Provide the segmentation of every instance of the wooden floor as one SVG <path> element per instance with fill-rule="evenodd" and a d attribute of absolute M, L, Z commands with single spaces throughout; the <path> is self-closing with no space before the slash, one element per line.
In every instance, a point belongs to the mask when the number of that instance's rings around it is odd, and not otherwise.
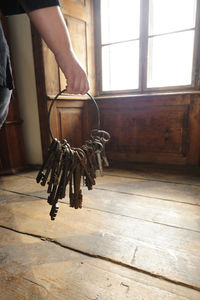
<path fill-rule="evenodd" d="M 30 299 L 48 299 L 77 300 L 124 300 L 189 299 L 200 300 L 200 175 L 186 172 L 163 169 L 144 168 L 137 166 L 131 171 L 108 169 L 102 178 L 98 178 L 93 192 L 83 188 L 84 199 L 82 211 L 69 208 L 67 197 L 61 204 L 56 221 L 50 221 L 49 214 L 50 207 L 46 202 L 46 187 L 42 187 L 35 182 L 36 172 L 28 172 L 12 176 L 5 176 L 0 179 L 0 300 Z"/>

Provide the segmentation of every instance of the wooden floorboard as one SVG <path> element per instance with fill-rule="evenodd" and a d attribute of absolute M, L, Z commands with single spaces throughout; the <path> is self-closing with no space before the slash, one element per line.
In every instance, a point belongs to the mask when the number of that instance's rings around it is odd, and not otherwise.
<path fill-rule="evenodd" d="M 152 180 L 164 182 L 171 182 L 175 183 L 184 184 L 200 185 L 200 170 L 198 169 L 193 169 L 195 170 L 189 169 L 189 170 L 184 168 L 178 169 L 173 168 L 173 169 L 165 166 L 165 168 L 161 167 L 149 166 L 143 167 L 145 166 L 135 166 L 130 170 L 118 169 L 114 168 L 116 169 L 109 168 L 104 170 L 104 174 L 106 175 L 113 176 L 128 177 L 142 179 Z M 27 174 L 24 175 L 27 176 Z"/>
<path fill-rule="evenodd" d="M 172 183 L 199 185 L 200 187 L 200 170 L 196 168 L 197 169 L 188 169 L 190 170 L 183 168 L 179 169 L 171 168 L 165 166 L 165 168 L 161 167 L 149 166 L 143 167 L 145 166 L 135 165 L 131 170 L 123 169 L 104 168 L 104 172 L 103 173 L 104 175 L 121 177 L 128 178 L 142 179 L 159 181 L 164 182 L 174 182 Z M 32 178 L 36 178 L 38 171 L 30 171 L 28 172 L 23 172 L 16 175 L 18 176 Z"/>
<path fill-rule="evenodd" d="M 51 222 L 48 215 L 49 207 L 43 200 L 37 200 L 33 198 L 26 202 L 26 196 L 24 201 L 4 203 L 0 205 L 0 215 L 1 225 L 9 227 L 20 231 L 51 238 L 65 246 L 76 249 L 89 254 L 107 259 L 111 259 L 118 263 L 122 263 L 147 272 L 186 284 L 187 285 L 200 289 L 200 259 L 199 255 L 200 247 L 200 233 L 186 230 L 169 227 L 117 215 L 112 215 L 108 213 L 90 209 L 84 209 L 76 211 L 64 204 L 60 204 L 60 211 L 58 216 L 56 222 Z"/>
<path fill-rule="evenodd" d="M 171 177 L 164 173 L 160 178 L 156 179 L 159 174 L 155 172 L 152 176 L 148 173 L 146 177 L 141 172 L 119 171 L 110 170 L 103 178 L 97 178 L 97 184 L 93 192 L 83 189 L 84 199 L 84 209 L 76 211 L 68 207 L 67 199 L 63 199 L 65 203 L 60 203 L 60 209 L 56 222 L 51 222 L 48 215 L 50 206 L 43 199 L 47 198 L 46 189 L 35 183 L 35 173 L 24 173 L 19 175 L 2 177 L 0 181 L 0 225 L 18 231 L 23 235 L 28 234 L 49 239 L 65 247 L 67 251 L 78 251 L 80 255 L 96 256 L 97 260 L 128 271 L 155 279 L 159 277 L 168 284 L 176 284 L 180 289 L 188 287 L 197 297 L 176 294 L 172 296 L 162 298 L 160 294 L 152 299 L 200 299 L 200 294 L 195 289 L 200 291 L 200 209 L 199 194 L 200 188 L 196 176 L 187 181 L 187 174 L 183 175 L 172 174 Z M 125 298 L 121 295 L 117 298 L 112 293 L 107 296 L 97 297 L 97 299 L 140 299 L 141 298 Z M 92 298 L 83 298 L 83 294 L 70 299 L 94 299 Z M 143 299 L 150 299 L 146 295 Z M 8 269 L 2 269 L 9 273 Z"/>
<path fill-rule="evenodd" d="M 180 203 L 172 201 L 164 201 L 160 199 L 154 198 L 148 198 L 144 196 L 139 196 L 120 193 L 114 192 L 107 190 L 103 191 L 99 189 L 94 189 L 92 193 L 90 191 L 84 190 L 84 207 L 89 208 L 95 209 L 115 214 L 134 218 L 139 219 L 150 222 L 157 223 L 173 227 L 181 228 L 195 231 L 200 232 L 200 207 L 184 203 Z M 68 202 L 67 197 L 64 201 Z"/>
<path fill-rule="evenodd" d="M 61 247 L 52 243 L 34 237 L 21 234 L 5 229 L 0 229 L 0 233 L 3 238 L 1 241 L 0 255 L 1 259 L 0 270 L 0 278 L 1 282 L 0 291 L 0 296 L 2 300 L 21 299 L 48 299 L 83 300 L 125 300 L 144 299 L 153 300 L 157 299 L 180 300 L 184 300 L 188 299 L 195 300 L 199 300 L 199 293 L 196 291 L 144 274 L 96 258 L 92 258 Z"/>
<path fill-rule="evenodd" d="M 196 185 L 189 184 L 181 184 L 165 182 L 160 182 L 160 181 L 135 178 L 130 177 L 130 178 L 119 176 L 115 176 L 105 175 L 105 176 L 97 178 L 96 182 L 95 189 L 106 190 L 121 193 L 139 196 L 144 196 L 148 198 L 155 198 L 163 200 L 191 204 L 200 206 L 200 186 Z M 22 176 L 8 176 L 5 181 L 2 177 L 0 180 L 0 188 L 21 193 L 30 194 L 34 196 L 37 196 L 46 198 L 46 188 L 39 185 L 35 185 L 35 179 L 30 177 Z"/>
<path fill-rule="evenodd" d="M 121 193 L 125 193 L 130 194 L 165 200 L 178 202 L 192 204 L 200 206 L 200 186 L 194 185 L 181 184 L 164 182 L 147 180 L 137 179 L 124 178 L 122 179 L 118 177 L 118 182 L 116 177 L 112 176 L 112 180 L 108 180 L 104 182 L 99 180 L 96 188 L 101 189 L 113 191 Z M 106 177 L 109 178 L 110 176 Z"/>
<path fill-rule="evenodd" d="M 200 207 L 194 203 L 199 204 L 199 194 L 197 198 L 189 186 L 190 189 L 187 193 L 187 198 L 191 199 L 189 203 L 181 202 L 180 191 L 183 195 L 185 190 L 189 187 L 185 184 L 174 188 L 173 197 L 175 200 L 164 198 L 166 199 L 159 198 L 149 192 L 148 196 L 141 195 L 146 193 L 144 189 L 140 194 L 138 186 L 144 184 L 140 180 L 136 187 L 135 180 L 129 179 L 128 183 L 126 179 L 122 180 L 121 177 L 111 176 L 105 176 L 102 178 L 98 178 L 96 187 L 91 191 L 89 191 L 85 188 L 83 188 L 84 200 L 84 207 L 96 209 L 140 219 L 152 222 L 198 231 L 200 230 Z M 1 183 L 0 188 L 36 197 L 47 199 L 46 187 L 42 187 L 35 183 L 35 178 L 31 178 L 29 174 L 29 177 L 20 176 L 6 178 L 6 180 Z M 155 195 L 157 190 L 163 188 L 162 192 L 164 195 L 164 188 L 163 186 L 159 188 L 154 181 L 149 181 L 148 183 Z M 123 192 L 127 183 L 132 192 Z M 61 201 L 68 202 L 68 196 Z M 166 192 L 164 196 L 167 197 L 169 193 Z M 119 189 L 120 191 L 113 191 L 113 189 Z M 112 190 L 109 187 L 111 182 L 112 186 Z M 182 186 L 184 190 L 180 190 Z"/>

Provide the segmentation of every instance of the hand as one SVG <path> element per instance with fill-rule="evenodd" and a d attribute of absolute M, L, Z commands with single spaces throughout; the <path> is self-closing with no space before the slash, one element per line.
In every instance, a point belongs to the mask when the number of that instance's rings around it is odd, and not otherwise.
<path fill-rule="evenodd" d="M 67 50 L 64 54 L 55 56 L 58 64 L 65 76 L 67 83 L 66 89 L 67 93 L 72 94 L 81 94 L 83 95 L 87 93 L 89 89 L 89 83 L 87 77 L 87 76 L 76 56 L 73 52 L 72 50 Z"/>

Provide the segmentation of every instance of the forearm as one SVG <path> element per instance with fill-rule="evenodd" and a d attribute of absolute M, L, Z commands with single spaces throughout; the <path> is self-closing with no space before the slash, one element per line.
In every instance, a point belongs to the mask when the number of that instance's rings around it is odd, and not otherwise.
<path fill-rule="evenodd" d="M 59 7 L 57 6 L 52 6 L 54 7 L 50 7 L 38 9 L 30 12 L 28 12 L 28 14 L 31 20 L 48 46 L 54 54 L 56 56 L 62 55 L 65 53 L 67 56 L 67 53 L 72 51 L 72 47 L 68 30 L 66 25 L 62 14 Z"/>
<path fill-rule="evenodd" d="M 89 84 L 87 76 L 75 54 L 72 47 L 69 32 L 59 6 L 54 6 L 33 10 L 27 13 L 32 22 L 35 26 L 47 45 L 54 54 L 58 64 L 65 76 L 67 81 L 67 93 L 78 93 L 85 94 L 89 89 Z"/>

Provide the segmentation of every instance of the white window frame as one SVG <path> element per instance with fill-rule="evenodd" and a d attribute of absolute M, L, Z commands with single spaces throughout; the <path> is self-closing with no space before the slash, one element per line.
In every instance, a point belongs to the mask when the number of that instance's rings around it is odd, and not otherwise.
<path fill-rule="evenodd" d="M 141 0 L 140 34 L 140 39 L 139 78 L 139 89 L 118 90 L 108 91 L 103 91 L 102 86 L 102 58 L 101 27 L 100 4 L 101 0 L 94 0 L 94 21 L 95 26 L 96 62 L 96 74 L 98 93 L 99 95 L 128 94 L 146 94 L 154 92 L 167 92 L 192 91 L 200 89 L 200 38 L 198 38 L 200 33 L 200 1 L 197 0 L 196 17 L 195 26 L 194 51 L 193 56 L 192 77 L 192 81 L 190 85 L 176 86 L 165 87 L 147 88 L 147 62 L 148 40 L 148 25 L 149 21 L 147 16 L 149 16 L 149 0 Z M 123 6 L 123 0 L 122 3 Z"/>

